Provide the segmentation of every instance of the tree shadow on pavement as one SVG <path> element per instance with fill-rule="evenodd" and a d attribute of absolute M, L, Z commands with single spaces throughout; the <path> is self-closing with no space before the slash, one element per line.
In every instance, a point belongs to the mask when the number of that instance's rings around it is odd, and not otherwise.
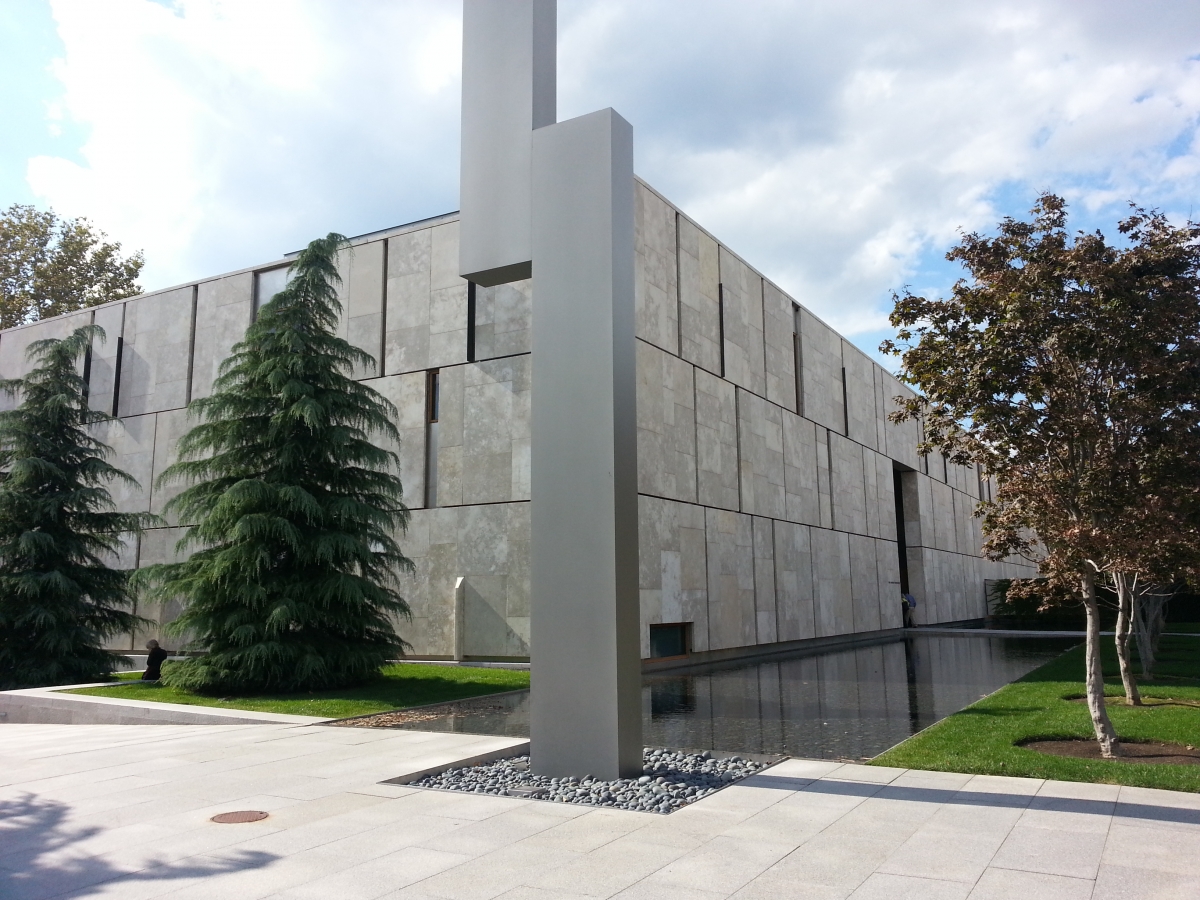
<path fill-rule="evenodd" d="M 27 794 L 17 799 L 0 799 L 0 896 L 6 900 L 33 900 L 81 891 L 103 884 L 117 885 L 156 880 L 169 881 L 189 880 L 262 867 L 278 858 L 269 853 L 235 851 L 222 860 L 208 856 L 169 862 L 150 856 L 135 868 L 116 865 L 104 858 L 103 854 L 90 852 L 82 843 L 100 834 L 104 829 L 94 826 L 71 826 L 68 821 L 71 809 L 67 803 Z M 163 894 L 172 889 L 164 886 Z"/>

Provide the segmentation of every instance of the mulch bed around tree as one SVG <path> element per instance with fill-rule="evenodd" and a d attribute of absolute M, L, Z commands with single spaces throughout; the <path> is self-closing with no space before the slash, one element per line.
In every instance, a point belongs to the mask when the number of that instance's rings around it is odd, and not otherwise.
<path fill-rule="evenodd" d="M 1200 708 L 1200 701 L 1180 699 L 1149 697 L 1143 696 L 1143 702 L 1141 706 L 1136 706 L 1129 704 L 1124 696 L 1111 696 L 1105 696 L 1105 705 L 1110 706 L 1117 706 L 1140 709 L 1146 709 L 1171 706 Z M 1085 704 L 1087 700 L 1086 696 L 1069 695 L 1063 698 L 1071 702 Z"/>
<path fill-rule="evenodd" d="M 1193 746 L 1173 743 L 1123 741 L 1121 745 L 1124 755 L 1115 761 L 1124 762 L 1177 765 L 1200 765 L 1200 750 Z M 1072 740 L 1040 740 L 1021 743 L 1023 748 L 1050 755 L 1093 760 L 1102 760 L 1098 742 L 1093 739 L 1076 739 Z"/>

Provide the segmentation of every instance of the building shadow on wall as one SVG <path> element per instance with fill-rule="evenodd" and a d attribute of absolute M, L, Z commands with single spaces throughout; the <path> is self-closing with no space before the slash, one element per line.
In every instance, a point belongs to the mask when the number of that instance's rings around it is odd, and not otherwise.
<path fill-rule="evenodd" d="M 145 859 L 137 863 L 137 869 L 124 868 L 105 859 L 103 855 L 91 855 L 86 843 L 105 829 L 94 826 L 72 826 L 69 822 L 71 807 L 63 802 L 26 794 L 20 798 L 0 800 L 0 898 L 48 897 L 85 891 L 93 885 L 131 885 L 136 882 L 187 880 L 264 867 L 277 859 L 275 855 L 261 852 L 233 851 L 224 859 L 208 857 L 171 862 L 155 857 L 149 847 Z"/>
<path fill-rule="evenodd" d="M 462 587 L 464 593 L 462 611 L 464 631 L 462 651 L 466 656 L 529 657 L 529 646 L 527 640 L 513 629 L 507 615 L 507 579 L 503 576 L 472 576 L 464 580 Z"/>

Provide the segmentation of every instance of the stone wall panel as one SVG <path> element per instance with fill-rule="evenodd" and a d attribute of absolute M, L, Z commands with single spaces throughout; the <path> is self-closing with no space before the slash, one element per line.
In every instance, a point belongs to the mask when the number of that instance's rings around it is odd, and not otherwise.
<path fill-rule="evenodd" d="M 26 352 L 32 343 L 41 340 L 66 338 L 75 328 L 92 323 L 92 311 L 88 310 L 73 315 L 45 320 L 4 332 L 0 339 L 0 378 L 13 379 L 25 376 L 31 368 Z M 11 397 L 0 392 L 0 411 L 15 408 L 20 402 L 20 397 Z M 112 345 L 116 344 L 117 334 L 113 334 L 108 337 Z"/>
<path fill-rule="evenodd" d="M 698 368 L 695 372 L 697 465 L 698 475 L 698 500 L 702 505 L 733 510 L 739 509 L 737 416 L 734 386 Z"/>
<path fill-rule="evenodd" d="M 902 627 L 901 590 L 897 542 L 887 540 L 876 540 L 876 549 L 880 628 L 889 629 Z"/>
<path fill-rule="evenodd" d="M 455 594 L 458 578 L 463 578 L 464 612 L 459 639 L 465 656 L 528 657 L 528 551 L 528 503 L 515 503 L 415 510 L 407 534 L 397 536 L 405 553 L 415 562 L 416 574 L 404 577 L 404 593 L 412 610 L 412 621 L 397 623 L 398 632 L 412 644 L 415 655 L 449 657 L 455 653 Z"/>
<path fill-rule="evenodd" d="M 104 330 L 104 338 L 95 337 L 92 342 L 88 402 L 90 408 L 112 415 L 117 370 L 116 363 L 123 327 L 125 312 L 125 303 L 114 303 L 95 309 L 93 322 Z M 7 333 L 0 341 L 0 356 L 4 355 L 5 342 L 9 340 Z M 8 399 L 0 397 L 0 406 Z"/>
<path fill-rule="evenodd" d="M 755 606 L 756 610 L 756 643 L 764 644 L 778 641 L 774 548 L 775 550 L 774 520 L 755 516 L 753 522 Z"/>
<path fill-rule="evenodd" d="M 774 547 L 776 599 L 776 612 L 778 627 L 778 641 L 792 641 L 816 637 L 810 531 L 809 526 L 787 522 L 774 522 Z"/>
<path fill-rule="evenodd" d="M 766 396 L 771 401 L 789 410 L 797 410 L 794 333 L 795 325 L 795 305 L 790 298 L 774 285 L 764 280 L 763 285 L 763 305 L 765 352 Z"/>
<path fill-rule="evenodd" d="M 838 433 L 844 433 L 846 423 L 842 384 L 841 339 L 839 335 L 805 309 L 801 308 L 801 351 L 803 402 L 802 408 L 804 416 Z"/>
<path fill-rule="evenodd" d="M 189 419 L 186 408 L 157 413 L 154 431 L 154 468 L 153 481 L 150 486 L 150 512 L 164 516 L 170 526 L 190 523 L 181 522 L 176 512 L 166 516 L 166 504 L 188 486 L 189 482 L 182 480 L 173 480 L 169 483 L 161 485 L 157 483 L 159 478 L 168 467 L 177 461 L 177 443 L 195 424 L 195 419 Z"/>
<path fill-rule="evenodd" d="M 678 353 L 678 312 L 676 211 L 640 181 L 635 184 L 635 287 L 636 333 L 638 337 L 674 354 Z"/>
<path fill-rule="evenodd" d="M 860 535 L 850 535 L 849 540 L 852 586 L 853 608 L 853 631 L 858 632 L 874 631 L 880 629 L 880 601 L 878 571 L 878 562 L 876 552 L 876 539 Z"/>
<path fill-rule="evenodd" d="M 763 309 L 763 279 L 722 245 L 719 249 L 723 312 L 724 377 L 731 382 L 761 397 L 766 397 L 765 359 Z"/>
<path fill-rule="evenodd" d="M 839 530 L 861 535 L 867 533 L 866 499 L 863 457 L 864 449 L 854 442 L 830 431 L 829 438 L 830 446 L 832 492 L 834 513 L 833 518 L 834 526 Z"/>
<path fill-rule="evenodd" d="M 346 251 L 347 261 L 342 290 L 344 336 L 349 343 L 369 354 L 375 361 L 373 366 L 362 364 L 356 366 L 353 374 L 355 378 L 374 378 L 383 374 L 383 328 L 385 293 L 385 256 L 387 241 L 379 240 L 354 246 Z"/>
<path fill-rule="evenodd" d="M 853 629 L 853 599 L 849 536 L 844 533 L 813 527 L 810 531 L 812 553 L 815 617 L 817 636 L 822 637 L 850 633 Z"/>
<path fill-rule="evenodd" d="M 399 473 L 404 490 L 404 501 L 410 509 L 424 507 L 425 483 L 426 398 L 427 380 L 424 372 L 416 372 L 370 380 L 369 384 L 397 408 L 395 424 L 399 433 L 399 444 L 381 435 L 372 436 L 378 445 L 397 454 L 399 458 Z"/>
<path fill-rule="evenodd" d="M 816 429 L 812 422 L 785 410 L 781 413 L 784 446 L 785 518 L 792 522 L 813 525 L 821 525 L 818 477 Z"/>
<path fill-rule="evenodd" d="M 385 356 L 386 375 L 459 364 L 466 361 L 467 307 L 467 282 L 457 275 L 458 223 L 453 222 L 388 238 Z"/>
<path fill-rule="evenodd" d="M 706 512 L 706 518 L 709 648 L 713 650 L 749 646 L 756 644 L 756 599 L 754 577 L 754 543 L 751 517 L 734 512 L 709 508 Z"/>
<path fill-rule="evenodd" d="M 126 304 L 120 378 L 119 415 L 126 416 L 177 409 L 186 406 L 188 398 L 194 317 L 193 288 L 185 287 L 161 293 L 131 299 Z"/>
<path fill-rule="evenodd" d="M 254 273 L 241 273 L 199 284 L 197 290 L 195 337 L 192 355 L 192 399 L 209 396 L 222 364 L 231 353 L 234 345 L 242 340 L 253 316 Z"/>
<path fill-rule="evenodd" d="M 684 217 L 678 216 L 678 238 L 680 342 L 681 357 L 719 376 L 721 357 L 719 303 L 720 282 L 719 251 L 717 242 Z"/>
<path fill-rule="evenodd" d="M 692 366 L 652 345 L 639 340 L 636 347 L 637 360 L 638 490 L 646 494 L 693 502 L 697 500 L 695 389 Z"/>
<path fill-rule="evenodd" d="M 136 480 L 137 486 L 130 485 L 120 480 L 113 480 L 106 486 L 119 512 L 146 512 L 150 511 L 151 486 L 154 474 L 156 413 L 142 416 L 130 417 L 123 420 L 114 420 L 93 426 L 95 436 L 112 448 L 113 453 L 109 458 L 110 463 Z"/>
<path fill-rule="evenodd" d="M 848 436 L 865 447 L 878 450 L 878 415 L 876 407 L 877 392 L 875 374 L 876 364 L 851 343 L 843 339 L 841 343 L 842 364 L 845 372 L 846 386 Z"/>
<path fill-rule="evenodd" d="M 475 360 L 481 360 L 531 352 L 532 280 L 523 281 L 491 287 L 476 286 L 475 323 Z"/>
<path fill-rule="evenodd" d="M 741 493 L 741 508 L 743 512 L 782 519 L 786 517 L 784 455 L 782 417 L 783 412 L 778 406 L 738 388 L 737 398 L 739 437 L 739 458 Z"/>
<path fill-rule="evenodd" d="M 709 650 L 708 595 L 705 526 L 705 510 L 699 506 L 651 497 L 641 496 L 639 500 L 639 585 L 641 600 L 641 641 L 643 658 L 650 656 L 649 625 L 665 623 L 692 623 L 693 651 Z"/>
<path fill-rule="evenodd" d="M 148 640 L 155 639 L 171 651 L 185 649 L 192 639 L 192 635 L 167 635 L 165 628 L 179 616 L 185 606 L 181 597 L 161 601 L 142 596 L 137 599 L 135 610 L 136 614 L 150 620 L 151 624 L 139 630 L 133 637 L 132 646 L 140 650 Z M 179 562 L 185 557 L 177 551 L 177 542 L 184 537 L 187 529 L 179 527 L 164 527 L 146 530 L 139 540 L 138 563 L 140 567 Z"/>

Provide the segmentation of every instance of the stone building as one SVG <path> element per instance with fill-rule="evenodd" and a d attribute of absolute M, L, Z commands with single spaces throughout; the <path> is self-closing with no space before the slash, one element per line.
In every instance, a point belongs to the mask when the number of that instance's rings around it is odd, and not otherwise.
<path fill-rule="evenodd" d="M 918 426 L 886 421 L 903 387 L 893 377 L 642 181 L 636 185 L 637 422 L 642 657 L 692 652 L 698 659 L 736 656 L 804 641 L 868 635 L 901 627 L 901 588 L 916 596 L 918 624 L 974 620 L 985 614 L 984 579 L 1028 575 L 1024 564 L 986 562 L 973 506 L 990 488 L 976 471 L 917 456 Z M 407 591 L 413 618 L 397 626 L 419 657 L 518 659 L 529 657 L 531 282 L 484 288 L 459 278 L 458 215 L 449 214 L 356 238 L 342 257 L 342 335 L 381 361 L 381 372 L 358 373 L 399 408 L 401 474 L 413 519 L 401 546 L 417 565 Z M 94 321 L 109 337 L 94 346 L 87 369 L 90 404 L 121 419 L 104 437 L 141 489 L 113 488 L 121 509 L 160 512 L 178 487 L 155 490 L 152 482 L 174 458 L 175 443 L 188 426 L 186 404 L 208 394 L 219 365 L 262 304 L 284 284 L 287 259 L 0 332 L 0 377 L 21 376 L 28 344 Z M 127 546 L 123 563 L 138 567 L 171 559 L 182 528 L 170 521 Z M 138 610 L 161 625 L 178 613 L 171 607 Z M 139 646 L 145 635 L 122 639 L 120 647 Z"/>

